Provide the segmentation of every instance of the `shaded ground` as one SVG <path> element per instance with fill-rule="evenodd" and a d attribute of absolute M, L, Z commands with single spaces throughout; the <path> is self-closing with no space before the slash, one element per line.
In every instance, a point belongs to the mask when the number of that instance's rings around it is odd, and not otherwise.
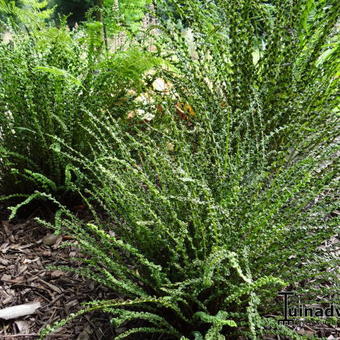
<path fill-rule="evenodd" d="M 106 288 L 100 287 L 91 282 L 86 281 L 75 274 L 62 272 L 58 270 L 47 270 L 47 266 L 67 264 L 70 258 L 77 254 L 72 247 L 61 247 L 62 237 L 55 239 L 47 237 L 49 231 L 38 225 L 31 219 L 21 223 L 12 224 L 4 220 L 0 217 L 0 309 L 25 303 L 39 301 L 41 305 L 36 314 L 7 321 L 0 320 L 0 340 L 15 339 L 24 340 L 37 339 L 39 331 L 45 326 L 65 317 L 70 313 L 78 311 L 82 302 L 98 299 L 114 298 Z M 73 322 L 47 338 L 52 339 L 102 340 L 115 338 L 107 316 L 99 313 L 87 315 Z"/>

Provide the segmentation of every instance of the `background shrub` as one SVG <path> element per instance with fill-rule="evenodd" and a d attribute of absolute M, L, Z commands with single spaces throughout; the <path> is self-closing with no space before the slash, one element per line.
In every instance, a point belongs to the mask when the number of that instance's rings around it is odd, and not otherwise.
<path fill-rule="evenodd" d="M 0 149 L 1 153 L 0 176 L 1 194 L 30 194 L 37 188 L 60 195 L 69 189 L 67 179 L 71 174 L 72 161 L 64 159 L 52 151 L 61 148 L 55 138 L 59 138 L 70 147 L 86 156 L 91 154 L 92 136 L 84 135 L 81 127 L 88 128 L 88 117 L 85 111 L 89 110 L 97 119 L 103 120 L 109 114 L 117 118 L 128 113 L 132 100 L 128 101 L 126 95 L 128 91 L 135 90 L 136 97 L 145 85 L 143 74 L 161 62 L 159 58 L 154 57 L 136 47 L 127 50 L 124 45 L 113 54 L 107 54 L 103 49 L 103 41 L 98 31 L 102 25 L 97 22 L 93 22 L 75 31 L 69 31 L 64 24 L 61 28 L 51 27 L 44 27 L 38 30 L 33 30 L 29 35 L 22 32 L 14 33 L 10 43 L 1 42 L 0 47 L 0 56 L 1 60 L 0 71 L 1 78 L 0 87 Z"/>

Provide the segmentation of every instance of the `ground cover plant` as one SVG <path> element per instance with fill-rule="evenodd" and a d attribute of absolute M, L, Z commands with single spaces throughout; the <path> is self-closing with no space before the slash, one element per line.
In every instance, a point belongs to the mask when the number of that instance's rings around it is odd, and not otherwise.
<path fill-rule="evenodd" d="M 64 266 L 64 270 L 75 271 L 104 285 L 121 294 L 121 299 L 109 301 L 92 301 L 79 314 L 98 309 L 111 313 L 114 327 L 125 325 L 127 329 L 115 339 L 121 339 L 140 332 L 146 338 L 158 333 L 169 339 L 234 339 L 238 336 L 255 339 L 271 334 L 283 335 L 293 339 L 305 338 L 285 326 L 279 325 L 273 316 L 278 315 L 277 293 L 283 289 L 292 289 L 303 294 L 306 301 L 315 300 L 317 295 L 333 297 L 338 291 L 336 243 L 326 246 L 338 233 L 338 221 L 331 213 L 336 209 L 337 151 L 337 72 L 338 44 L 337 19 L 339 4 L 335 1 L 278 1 L 267 3 L 256 1 L 223 1 L 174 0 L 156 3 L 160 33 L 157 44 L 161 53 L 172 65 L 158 72 L 172 86 L 172 95 L 161 95 L 156 109 L 148 109 L 155 119 L 133 127 L 132 133 L 122 129 L 119 120 L 109 114 L 104 122 L 88 111 L 90 126 L 82 132 L 93 137 L 92 158 L 77 152 L 61 140 L 57 153 L 78 163 L 74 170 L 87 184 L 85 192 L 80 191 L 94 215 L 94 223 L 82 223 L 61 205 L 54 225 L 45 224 L 76 238 L 82 251 L 87 255 L 82 267 Z M 183 18 L 193 38 L 190 44 L 183 34 Z M 101 221 L 93 208 L 100 205 L 108 218 Z M 43 332 L 43 336 L 77 315 L 73 315 Z M 88 169 L 86 173 L 78 171 L 76 167 Z"/>

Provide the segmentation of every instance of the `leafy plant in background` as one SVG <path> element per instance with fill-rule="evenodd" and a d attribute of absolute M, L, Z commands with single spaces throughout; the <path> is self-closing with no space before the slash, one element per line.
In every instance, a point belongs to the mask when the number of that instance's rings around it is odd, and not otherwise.
<path fill-rule="evenodd" d="M 143 18 L 148 7 L 148 6 L 152 4 L 152 0 L 137 0 L 133 2 L 125 0 L 122 0 L 117 2 L 119 7 L 118 8 L 122 16 L 123 21 L 127 27 L 128 26 L 132 31 L 137 31 L 139 27 L 140 23 Z"/>
<path fill-rule="evenodd" d="M 17 26 L 20 25 L 24 27 L 28 32 L 32 30 L 40 29 L 45 26 L 47 20 L 51 19 L 55 8 L 47 8 L 48 1 L 30 0 L 20 0 L 20 2 L 4 0 L 0 0 L 0 14 L 4 15 L 4 19 L 9 19 L 12 29 L 17 29 Z"/>
<path fill-rule="evenodd" d="M 112 315 L 112 322 L 115 327 L 124 325 L 125 331 L 115 338 L 121 339 L 137 333 L 162 335 L 170 339 L 234 339 L 239 335 L 258 340 L 269 334 L 284 335 L 296 340 L 304 338 L 266 315 L 278 313 L 276 294 L 280 289 L 292 287 L 310 302 L 319 295 L 336 293 L 337 285 L 335 244 L 330 242 L 338 232 L 338 220 L 331 215 L 336 207 L 337 145 L 336 114 L 337 68 L 336 26 L 339 4 L 335 1 L 277 1 L 271 11 L 263 10 L 266 5 L 259 1 L 224 1 L 173 0 L 157 3 L 156 13 L 169 13 L 159 27 L 163 29 L 158 44 L 173 66 L 162 71 L 162 77 L 173 84 L 173 96 L 164 96 L 161 112 L 154 110 L 149 113 L 162 115 L 168 124 L 160 129 L 152 121 L 127 133 L 121 126 L 121 120 L 109 114 L 103 121 L 87 110 L 88 128 L 83 129 L 83 136 L 89 134 L 93 139 L 91 156 L 73 151 L 67 143 L 55 137 L 60 146 L 55 154 L 75 161 L 73 171 L 86 182 L 86 191 L 79 191 L 95 215 L 92 223 L 81 222 L 61 205 L 54 225 L 41 221 L 45 225 L 73 236 L 86 257 L 81 259 L 83 266 L 62 266 L 64 270 L 72 271 L 103 284 L 122 296 L 116 300 L 91 302 L 80 312 L 43 331 L 42 337 L 82 313 L 100 309 Z M 173 98 L 180 98 L 184 105 L 190 105 L 196 113 L 189 121 L 177 117 Z M 189 18 L 193 38 L 191 47 L 183 35 L 183 25 L 173 13 L 174 6 L 181 16 Z M 254 19 L 259 18 L 264 24 L 260 33 L 256 32 Z M 98 205 L 108 218 L 102 221 L 94 210 Z M 333 281 L 335 291 L 328 286 Z"/>
<path fill-rule="evenodd" d="M 51 150 L 58 150 L 59 145 L 53 137 L 58 137 L 74 149 L 85 154 L 91 154 L 92 136 L 87 139 L 82 133 L 80 126 L 87 127 L 85 111 L 89 110 L 99 119 L 103 119 L 108 111 L 116 117 L 127 113 L 132 103 L 118 102 L 120 96 L 124 96 L 128 90 L 134 89 L 140 92 L 143 85 L 142 76 L 147 70 L 160 63 L 160 59 L 149 55 L 136 47 L 126 51 L 118 51 L 114 54 L 104 53 L 101 40 L 95 23 L 91 23 L 74 31 L 69 31 L 64 23 L 60 28 L 44 26 L 30 30 L 30 34 L 18 31 L 9 43 L 0 43 L 0 74 L 1 78 L 0 87 L 0 149 L 1 153 L 0 176 L 1 194 L 30 194 L 36 189 L 41 189 L 61 195 L 70 189 L 67 184 L 67 179 L 70 174 L 71 161 L 60 158 L 58 154 L 54 154 Z"/>
<path fill-rule="evenodd" d="M 86 14 L 88 21 L 96 20 L 98 22 L 102 24 L 102 38 L 107 51 L 109 50 L 109 40 L 123 34 L 133 38 L 137 34 L 142 22 L 142 20 L 145 16 L 152 1 L 148 0 L 129 1 L 123 0 L 99 0 Z"/>

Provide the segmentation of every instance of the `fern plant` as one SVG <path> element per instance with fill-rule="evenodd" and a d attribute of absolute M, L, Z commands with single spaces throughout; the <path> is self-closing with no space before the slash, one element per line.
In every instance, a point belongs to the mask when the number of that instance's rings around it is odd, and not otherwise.
<path fill-rule="evenodd" d="M 338 277 L 335 271 L 337 260 L 335 253 L 336 243 L 328 242 L 338 234 L 338 222 L 332 213 L 336 209 L 337 159 L 337 66 L 338 47 L 334 43 L 338 34 L 336 26 L 339 4 L 335 1 L 276 1 L 269 5 L 260 1 L 227 1 L 172 0 L 156 2 L 161 31 L 158 43 L 161 53 L 173 66 L 161 69 L 160 75 L 172 84 L 172 95 L 158 95 L 162 109 L 140 106 L 156 116 L 154 120 L 133 125 L 129 131 L 121 127 L 123 120 L 108 111 L 105 120 L 98 119 L 90 110 L 85 111 L 89 126 L 83 129 L 83 134 L 92 136 L 92 156 L 82 154 L 71 148 L 69 144 L 55 137 L 60 147 L 55 151 L 58 156 L 75 161 L 73 170 L 86 184 L 86 191 L 78 190 L 95 216 L 92 224 L 80 221 L 61 205 L 54 225 L 40 221 L 58 232 L 71 234 L 78 242 L 78 246 L 85 256 L 82 268 L 71 265 L 61 267 L 94 280 L 120 294 L 121 299 L 91 302 L 80 312 L 42 331 L 42 337 L 78 315 L 85 312 L 100 309 L 111 314 L 114 327 L 129 326 L 114 339 L 122 339 L 137 333 L 149 338 L 156 333 L 171 339 L 235 339 L 239 336 L 258 340 L 271 333 L 297 339 L 304 338 L 267 315 L 278 315 L 281 307 L 276 298 L 280 290 L 293 288 L 309 301 L 319 294 L 338 294 Z M 178 100 L 192 109 L 195 115 L 178 116 Z M 193 38 L 189 46 L 178 13 L 190 27 Z M 259 22 L 263 23 L 262 31 L 258 31 Z M 38 194 L 53 200 L 53 196 Z"/>
<path fill-rule="evenodd" d="M 74 149 L 85 154 L 90 154 L 91 150 L 92 136 L 87 140 L 82 133 L 80 125 L 87 127 L 85 110 L 89 110 L 100 119 L 104 117 L 107 109 L 119 116 L 127 113 L 131 104 L 118 101 L 129 90 L 141 91 L 143 85 L 142 74 L 162 61 L 158 58 L 151 56 L 137 47 L 127 50 L 118 51 L 114 54 L 105 54 L 101 47 L 102 42 L 93 23 L 70 32 L 64 23 L 60 28 L 45 25 L 28 33 L 24 31 L 13 32 L 13 39 L 10 43 L 0 42 L 0 75 L 1 79 L 0 86 L 0 186 L 2 195 L 21 194 L 29 194 L 38 188 L 61 196 L 69 189 L 67 178 L 72 161 L 60 158 L 58 154 L 51 151 L 60 147 L 53 136 L 61 139 Z"/>
<path fill-rule="evenodd" d="M 72 73 L 83 68 L 80 56 L 81 50 L 72 39 L 69 33 L 64 29 L 49 28 L 39 33 L 39 37 L 33 38 L 23 34 L 14 35 L 14 41 L 8 44 L 1 44 L 0 49 L 2 62 L 0 68 L 1 80 L 0 89 L 1 97 L 0 101 L 1 111 L 0 123 L 1 127 L 0 143 L 2 160 L 1 167 L 1 183 L 2 193 L 28 193 L 32 185 L 28 179 L 31 173 L 40 173 L 40 178 L 47 177 L 57 185 L 62 185 L 63 163 L 51 154 L 50 147 L 52 143 L 47 134 L 56 134 L 63 138 L 76 147 L 77 142 L 72 141 L 74 135 L 73 128 L 77 118 L 77 113 L 73 104 L 76 101 L 81 88 Z"/>
<path fill-rule="evenodd" d="M 12 28 L 16 29 L 21 26 L 25 28 L 27 32 L 33 32 L 46 26 L 47 21 L 50 20 L 54 12 L 55 8 L 47 8 L 48 2 L 47 0 L 42 1 L 36 0 L 21 0 L 19 4 L 15 1 L 1 0 L 0 3 L 0 14 L 5 15 L 4 20 L 8 19 L 11 24 Z"/>

